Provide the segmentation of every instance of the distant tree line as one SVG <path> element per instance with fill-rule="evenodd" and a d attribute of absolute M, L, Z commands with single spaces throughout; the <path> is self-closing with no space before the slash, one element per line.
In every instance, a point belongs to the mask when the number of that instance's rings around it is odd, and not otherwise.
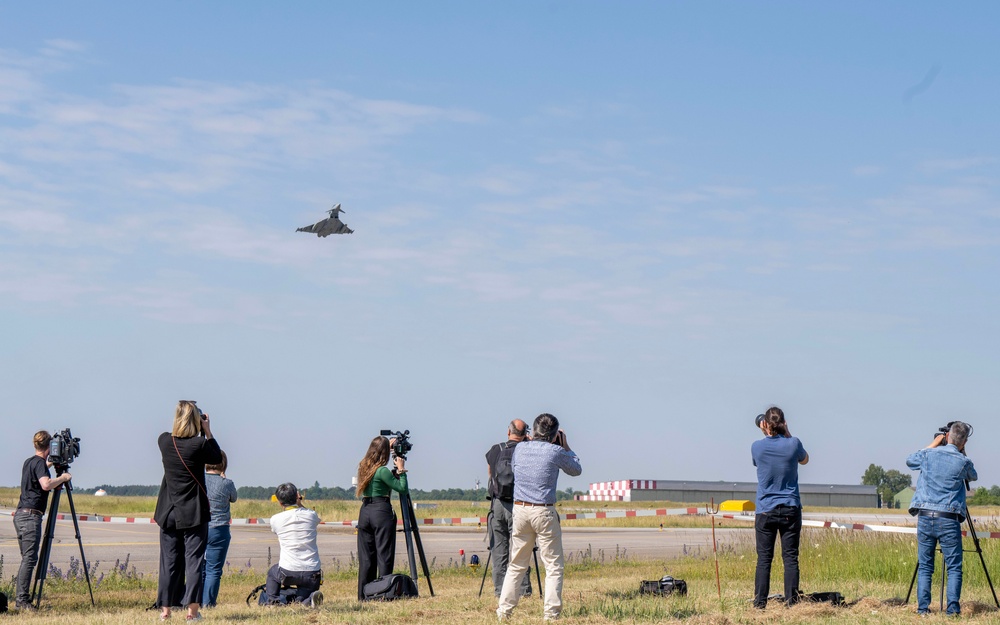
<path fill-rule="evenodd" d="M 486 499 L 486 488 L 472 489 L 451 488 L 427 490 L 413 489 L 410 492 L 412 500 L 455 501 L 474 501 Z M 158 496 L 159 485 L 130 485 L 122 486 L 102 485 L 91 489 L 75 489 L 82 494 L 93 494 L 98 490 L 104 490 L 108 495 L 119 496 Z M 338 487 L 322 487 L 317 480 L 312 486 L 302 489 L 304 496 L 310 500 L 355 500 L 355 490 Z M 240 486 L 237 490 L 239 499 L 256 500 L 269 500 L 277 486 Z M 557 500 L 571 500 L 576 493 L 571 487 L 557 493 Z"/>
<path fill-rule="evenodd" d="M 977 488 L 972 496 L 968 497 L 967 501 L 968 505 L 1000 505 L 1000 486 L 994 484 L 991 488 L 981 487 Z"/>

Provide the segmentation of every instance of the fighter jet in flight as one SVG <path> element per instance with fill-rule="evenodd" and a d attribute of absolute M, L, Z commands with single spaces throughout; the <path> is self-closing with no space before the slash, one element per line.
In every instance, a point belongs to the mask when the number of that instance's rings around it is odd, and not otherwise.
<path fill-rule="evenodd" d="M 335 207 L 328 211 L 329 217 L 309 226 L 298 228 L 295 232 L 301 232 L 314 233 L 319 237 L 326 237 L 332 234 L 349 234 L 355 232 L 341 221 L 338 215 L 345 212 L 338 203 Z"/>

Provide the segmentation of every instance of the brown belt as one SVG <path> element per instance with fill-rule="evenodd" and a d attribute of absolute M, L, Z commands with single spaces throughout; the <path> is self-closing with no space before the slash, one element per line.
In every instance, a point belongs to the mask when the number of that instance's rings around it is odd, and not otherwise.
<path fill-rule="evenodd" d="M 549 507 L 555 505 L 550 503 L 535 503 L 520 501 L 514 501 L 514 505 L 533 507 Z"/>

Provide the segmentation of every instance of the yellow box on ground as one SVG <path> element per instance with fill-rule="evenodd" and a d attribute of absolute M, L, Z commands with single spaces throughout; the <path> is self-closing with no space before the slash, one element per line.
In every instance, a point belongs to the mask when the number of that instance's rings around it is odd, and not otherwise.
<path fill-rule="evenodd" d="M 755 503 L 749 500 L 728 500 L 722 502 L 719 506 L 719 512 L 748 512 L 755 511 Z"/>

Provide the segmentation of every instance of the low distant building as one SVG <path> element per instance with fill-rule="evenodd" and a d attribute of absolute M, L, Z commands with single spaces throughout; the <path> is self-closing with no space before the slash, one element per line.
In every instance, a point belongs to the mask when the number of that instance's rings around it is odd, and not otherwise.
<path fill-rule="evenodd" d="M 716 504 L 726 500 L 756 500 L 757 482 L 728 482 L 661 480 L 621 480 L 590 484 L 588 494 L 575 496 L 579 501 L 671 501 L 685 503 L 707 503 L 714 500 Z M 820 484 L 799 484 L 802 505 L 830 507 L 879 507 L 879 497 L 875 486 Z"/>
<path fill-rule="evenodd" d="M 907 487 L 895 495 L 893 499 L 893 504 L 895 508 L 908 509 L 916 490 L 912 487 Z"/>

